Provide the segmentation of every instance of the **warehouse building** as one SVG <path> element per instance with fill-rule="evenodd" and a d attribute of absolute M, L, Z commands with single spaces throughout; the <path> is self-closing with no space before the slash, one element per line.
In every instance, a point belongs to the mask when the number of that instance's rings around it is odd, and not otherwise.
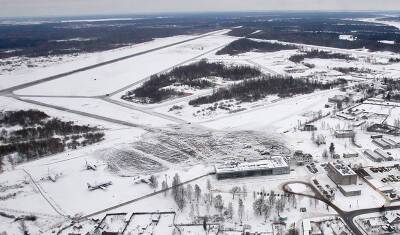
<path fill-rule="evenodd" d="M 286 161 L 285 161 L 283 157 L 279 156 L 275 156 L 268 159 L 258 161 L 254 162 L 248 162 L 238 163 L 236 162 L 228 164 L 219 165 L 215 166 L 215 172 L 218 179 L 237 178 L 244 177 L 259 176 L 272 175 L 290 174 L 290 168 Z"/>
<path fill-rule="evenodd" d="M 357 175 L 350 167 L 346 166 L 343 162 L 339 161 L 335 161 L 337 162 L 329 162 L 327 166 L 327 170 L 329 178 L 338 185 L 346 185 L 357 184 Z"/>

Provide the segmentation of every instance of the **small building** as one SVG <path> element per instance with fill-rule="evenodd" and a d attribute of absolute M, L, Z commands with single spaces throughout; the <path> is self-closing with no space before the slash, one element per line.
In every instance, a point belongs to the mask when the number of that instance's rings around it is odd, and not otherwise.
<path fill-rule="evenodd" d="M 295 151 L 295 153 L 291 156 L 286 158 L 289 165 L 293 166 L 294 165 L 304 165 L 309 164 L 313 162 L 313 156 L 310 154 L 303 153 L 302 151 L 298 150 L 299 151 Z"/>
<path fill-rule="evenodd" d="M 378 139 L 380 138 L 376 139 L 373 139 L 372 142 L 373 143 L 379 147 L 383 149 L 390 149 L 391 147 L 392 146 L 388 143 L 384 141 L 383 140 L 382 138 Z"/>
<path fill-rule="evenodd" d="M 343 158 L 355 158 L 359 156 L 359 154 L 355 152 L 351 152 L 353 153 L 343 153 Z"/>
<path fill-rule="evenodd" d="M 344 196 L 348 197 L 352 196 L 356 196 L 361 195 L 361 188 L 357 185 L 338 185 L 338 187 L 340 191 Z"/>
<path fill-rule="evenodd" d="M 241 162 L 243 163 L 234 162 L 229 164 L 217 165 L 215 167 L 215 172 L 218 179 L 235 178 L 257 176 L 273 175 L 290 174 L 290 168 L 286 161 L 285 161 L 283 157 L 279 156 L 275 156 L 268 159 L 258 161 L 254 162 Z"/>
<path fill-rule="evenodd" d="M 372 161 L 377 162 L 382 162 L 383 160 L 379 155 L 372 151 L 368 149 L 367 148 L 364 152 L 364 154 L 372 160 Z"/>
<path fill-rule="evenodd" d="M 327 170 L 328 176 L 334 182 L 338 185 L 346 185 L 357 184 L 357 175 L 350 167 L 345 165 L 342 161 L 336 161 L 334 162 L 329 162 L 327 166 Z"/>
<path fill-rule="evenodd" d="M 311 124 L 306 124 L 306 126 L 305 124 L 301 130 L 304 131 L 316 131 L 317 129 L 318 128 Z"/>
<path fill-rule="evenodd" d="M 390 161 L 394 160 L 392 156 L 388 156 L 390 155 L 388 154 L 381 149 L 375 149 L 374 152 L 381 157 L 386 161 Z"/>
<path fill-rule="evenodd" d="M 334 135 L 337 138 L 354 138 L 355 136 L 355 132 L 352 130 L 335 130 Z"/>
<path fill-rule="evenodd" d="M 383 138 L 383 135 L 371 135 L 371 139 L 376 139 Z"/>

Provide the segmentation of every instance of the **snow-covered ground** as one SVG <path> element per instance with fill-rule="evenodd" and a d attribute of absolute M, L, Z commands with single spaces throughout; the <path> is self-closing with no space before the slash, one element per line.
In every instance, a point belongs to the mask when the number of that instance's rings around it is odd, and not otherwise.
<path fill-rule="evenodd" d="M 234 40 L 234 38 L 223 35 L 228 31 L 222 30 L 212 35 L 192 41 L 141 55 L 114 63 L 86 71 L 74 74 L 55 80 L 41 84 L 17 91 L 16 94 L 27 95 L 52 95 L 75 96 L 95 96 L 108 94 L 140 81 L 154 74 L 165 70 L 208 53 L 221 47 Z"/>
<path fill-rule="evenodd" d="M 179 36 L 155 39 L 155 40 L 149 42 L 137 44 L 132 46 L 106 51 L 93 53 L 83 54 L 76 56 L 65 56 L 50 59 L 54 62 L 49 62 L 47 58 L 34 58 L 30 59 L 26 58 L 12 58 L 9 60 L 21 61 L 22 64 L 34 64 L 38 67 L 31 67 L 21 66 L 9 72 L 4 71 L 0 73 L 0 78 L 2 82 L 0 85 L 0 89 L 3 89 L 21 84 L 56 75 L 83 67 L 101 63 L 110 60 L 153 49 L 174 43 L 197 37 L 194 35 L 182 35 Z M 30 62 L 26 62 L 27 59 Z M 4 70 L 7 70 L 5 66 Z"/>
<path fill-rule="evenodd" d="M 378 165 L 363 154 L 364 149 L 376 149 L 366 129 L 367 124 L 385 121 L 392 126 L 399 117 L 400 107 L 386 106 L 368 103 L 357 106 L 368 118 L 366 124 L 355 127 L 357 147 L 348 139 L 339 139 L 334 136 L 334 130 L 353 128 L 355 121 L 346 120 L 334 114 L 336 110 L 331 105 L 327 106 L 329 97 L 347 94 L 338 88 L 285 98 L 272 95 L 252 103 L 232 101 L 220 101 L 219 106 L 234 108 L 212 110 L 212 104 L 195 107 L 188 105 L 189 100 L 202 95 L 212 94 L 212 90 L 190 90 L 193 95 L 165 101 L 157 104 L 145 105 L 121 100 L 120 96 L 154 74 L 203 58 L 213 61 L 253 65 L 270 74 L 292 75 L 296 78 L 313 76 L 325 82 L 340 77 L 351 81 L 350 86 L 359 82 L 372 81 L 383 76 L 394 77 L 400 75 L 399 63 L 387 63 L 391 53 L 373 53 L 362 51 L 338 49 L 339 52 L 347 52 L 358 59 L 354 61 L 307 59 L 303 63 L 295 64 L 287 59 L 299 51 L 293 50 L 270 53 L 246 53 L 238 56 L 216 55 L 214 51 L 236 39 L 223 34 L 228 31 L 224 30 L 215 34 L 83 72 L 78 73 L 23 89 L 8 97 L 0 97 L 0 110 L 39 109 L 54 117 L 103 127 L 105 131 L 105 140 L 96 144 L 54 155 L 19 165 L 14 169 L 1 174 L 0 186 L 6 185 L 9 193 L 17 193 L 14 197 L 0 201 L 0 211 L 17 210 L 21 213 L 37 215 L 41 218 L 35 228 L 47 228 L 37 234 L 52 234 L 55 224 L 44 225 L 45 218 L 55 217 L 67 226 L 71 221 L 62 216 L 83 216 L 98 212 L 92 217 L 100 219 L 107 213 L 142 211 L 178 211 L 175 222 L 180 224 L 191 223 L 194 218 L 191 204 L 196 207 L 194 214 L 198 216 L 210 215 L 216 217 L 222 215 L 215 207 L 207 208 L 207 197 L 221 195 L 226 208 L 231 201 L 235 212 L 232 219 L 226 221 L 226 226 L 235 229 L 243 229 L 237 214 L 240 197 L 244 203 L 243 224 L 249 225 L 256 231 L 270 232 L 275 229 L 272 224 L 287 216 L 287 225 L 296 224 L 299 229 L 302 219 L 318 216 L 330 216 L 336 213 L 319 201 L 305 197 L 296 197 L 296 205 L 287 205 L 279 215 L 275 206 L 267 219 L 254 213 L 253 204 L 263 190 L 269 193 L 273 191 L 283 198 L 282 185 L 287 182 L 300 180 L 308 182 L 315 178 L 334 187 L 321 164 L 333 159 L 323 159 L 322 154 L 333 142 L 336 154 L 359 153 L 359 158 L 343 159 L 347 164 L 369 166 Z M 260 176 L 237 179 L 218 180 L 212 175 L 213 163 L 249 160 L 264 158 L 269 154 L 289 155 L 296 150 L 301 150 L 314 156 L 319 173 L 313 174 L 304 166 L 293 167 L 289 174 L 276 176 Z M 1 89 L 89 65 L 188 39 L 195 36 L 177 36 L 111 51 L 79 56 L 70 60 L 35 68 L 18 70 L 1 74 Z M 178 210 L 171 193 L 157 193 L 163 180 L 170 186 L 176 172 L 180 175 L 181 181 L 193 180 L 190 185 L 199 184 L 203 196 L 198 204 L 192 201 L 182 210 Z M 385 202 L 383 197 L 364 182 L 359 182 L 363 188 L 361 197 L 344 197 L 340 192 L 336 192 L 335 204 L 346 211 L 371 207 L 378 207 Z M 310 120 L 316 112 L 327 116 L 312 123 L 317 129 L 313 135 L 325 135 L 326 143 L 319 146 L 313 142 L 312 132 L 300 131 L 299 126 Z M 333 67 L 354 67 L 372 69 L 368 74 L 342 74 Z M 20 226 L 0 217 L 0 230 L 18 230 Z M 89 191 L 87 184 L 95 185 L 109 181 L 113 183 L 104 189 Z M 245 187 L 248 195 L 232 196 L 231 190 L 234 186 Z M 301 184 L 290 184 L 294 192 L 310 193 L 310 189 Z M 152 174 L 160 183 L 152 188 L 147 181 Z M 102 117 L 132 124 L 131 126 L 110 122 L 95 117 Z M 388 150 L 398 161 L 400 154 L 398 149 Z M 24 102 L 24 99 L 47 104 L 47 107 Z M 55 182 L 48 180 L 48 176 L 54 174 L 61 175 Z M 86 169 L 89 163 L 98 166 L 95 171 Z M 221 88 L 232 83 L 218 81 Z M 396 141 L 400 141 L 400 137 L 389 137 Z M 181 87 L 185 92 L 191 88 Z M 16 95 L 21 95 L 20 100 L 15 99 Z M 207 181 L 212 185 L 209 189 Z"/>

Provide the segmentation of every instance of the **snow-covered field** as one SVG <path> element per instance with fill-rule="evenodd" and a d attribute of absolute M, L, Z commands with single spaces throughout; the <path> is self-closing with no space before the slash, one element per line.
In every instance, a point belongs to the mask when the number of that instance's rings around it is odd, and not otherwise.
<path fill-rule="evenodd" d="M 31 63 L 37 66 L 32 68 L 22 66 L 9 72 L 4 71 L 0 73 L 0 78 L 2 82 L 0 85 L 0 89 L 4 89 L 10 87 L 52 76 L 80 68 L 104 62 L 110 60 L 133 54 L 142 52 L 160 47 L 181 41 L 188 40 L 197 36 L 191 35 L 182 35 L 178 36 L 156 39 L 152 41 L 118 49 L 94 53 L 84 54 L 76 56 L 66 56 L 55 59 L 50 62 L 46 61 L 46 58 L 37 58 L 33 59 L 23 58 L 13 58 L 13 60 L 22 60 L 21 63 L 25 64 L 27 59 Z"/>
<path fill-rule="evenodd" d="M 17 94 L 26 95 L 46 95 L 81 96 L 95 96 L 108 94 L 147 78 L 151 75 L 155 74 L 175 66 L 179 64 L 203 55 L 219 48 L 227 44 L 235 38 L 223 35 L 228 31 L 224 30 L 216 33 L 216 34 L 178 45 L 145 54 L 93 69 L 68 76 L 55 80 L 27 88 L 16 92 Z"/>
<path fill-rule="evenodd" d="M 69 226 L 70 220 L 62 216 L 80 217 L 95 213 L 94 218 L 100 219 L 107 213 L 142 211 L 178 211 L 175 223 L 185 224 L 193 221 L 196 216 L 211 215 L 215 220 L 223 213 L 206 202 L 220 194 L 227 208 L 230 202 L 235 213 L 225 224 L 230 228 L 243 229 L 243 224 L 250 225 L 254 231 L 274 232 L 272 224 L 287 217 L 287 225 L 295 224 L 299 228 L 302 220 L 310 217 L 336 215 L 333 210 L 317 200 L 304 197 L 296 197 L 296 205 L 288 203 L 279 214 L 277 208 L 272 208 L 267 219 L 254 213 L 253 202 L 264 192 L 280 194 L 277 199 L 286 200 L 282 190 L 282 184 L 292 181 L 311 182 L 314 178 L 335 187 L 320 164 L 334 159 L 321 157 L 333 142 L 336 154 L 358 153 L 360 157 L 342 160 L 349 164 L 367 166 L 378 165 L 363 154 L 364 149 L 376 149 L 365 127 L 371 123 L 385 121 L 393 126 L 399 118 L 400 107 L 366 103 L 356 106 L 369 119 L 363 124 L 356 127 L 356 121 L 344 119 L 334 114 L 339 111 L 327 100 L 336 95 L 346 95 L 351 92 L 362 97 L 356 90 L 344 91 L 337 88 L 285 98 L 272 95 L 252 103 L 229 100 L 220 101 L 218 106 L 234 108 L 228 110 L 223 108 L 212 109 L 216 104 L 201 105 L 196 107 L 187 104 L 192 98 L 213 93 L 212 89 L 190 90 L 193 95 L 168 100 L 161 103 L 146 105 L 120 100 L 121 95 L 141 83 L 150 76 L 203 58 L 224 63 L 253 65 L 267 74 L 291 75 L 296 78 L 312 77 L 326 82 L 340 77 L 350 81 L 349 86 L 365 82 L 373 82 L 382 76 L 393 77 L 400 75 L 399 63 L 388 63 L 389 54 L 339 49 L 357 57 L 356 61 L 309 59 L 297 64 L 290 62 L 288 58 L 299 51 L 294 50 L 266 53 L 251 52 L 236 56 L 215 55 L 216 50 L 236 39 L 225 34 L 227 29 L 195 40 L 148 53 L 25 88 L 0 99 L 0 110 L 38 109 L 60 119 L 98 126 L 105 130 L 105 140 L 96 144 L 46 157 L 32 162 L 27 162 L 1 174 L 0 187 L 9 186 L 6 191 L 17 195 L 0 202 L 0 211 L 17 210 L 21 213 L 37 215 L 41 224 L 49 218 L 56 218 L 51 225 L 36 224 L 36 228 L 47 228 L 39 233 L 51 234 L 59 222 Z M 189 39 L 196 36 L 176 36 L 111 51 L 84 55 L 37 67 L 0 74 L 2 89 L 90 65 Z M 304 166 L 294 166 L 290 174 L 274 176 L 260 176 L 237 179 L 218 180 L 212 175 L 214 163 L 262 159 L 275 154 L 289 156 L 297 149 L 313 155 L 319 173 L 313 174 Z M 182 210 L 178 210 L 170 191 L 160 193 L 162 180 L 171 186 L 175 174 L 179 174 L 185 186 L 198 184 L 202 192 L 200 203 L 192 201 Z M 345 197 L 339 192 L 333 202 L 344 211 L 380 206 L 385 202 L 383 197 L 364 182 L 360 183 L 364 188 L 361 196 Z M 352 128 L 356 131 L 356 146 L 349 138 L 339 139 L 334 136 L 334 131 Z M 372 69 L 368 74 L 355 73 L 344 74 L 333 69 L 335 67 L 354 67 Z M 317 112 L 326 116 L 311 123 L 318 129 L 313 132 L 299 130 L 300 126 L 311 119 Z M 0 230 L 18 230 L 19 224 L 11 224 L 0 216 Z M 311 193 L 310 189 L 301 184 L 295 183 L 290 185 L 294 192 Z M 246 194 L 234 197 L 230 191 L 236 186 L 246 188 Z M 89 190 L 87 184 L 96 185 L 109 181 L 113 183 L 98 190 Z M 316 145 L 313 140 L 313 135 L 324 135 L 327 144 Z M 240 197 L 244 203 L 244 217 L 239 219 L 237 214 Z M 148 180 L 152 174 L 157 178 L 159 184 L 152 187 Z M 218 87 L 226 87 L 233 83 L 216 80 Z M 388 150 L 398 161 L 399 149 Z M 49 179 L 49 175 L 59 175 L 55 183 Z M 87 169 L 88 164 L 97 166 L 95 170 Z M 389 137 L 399 143 L 400 137 Z M 197 232 L 185 226 L 186 231 Z M 187 92 L 190 88 L 180 87 Z"/>

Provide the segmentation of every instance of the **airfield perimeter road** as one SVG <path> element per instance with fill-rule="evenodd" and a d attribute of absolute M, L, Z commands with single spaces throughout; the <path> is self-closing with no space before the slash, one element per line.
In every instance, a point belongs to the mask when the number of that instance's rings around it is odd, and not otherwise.
<path fill-rule="evenodd" d="M 396 206 L 388 206 L 383 208 L 381 207 L 355 210 L 347 212 L 342 210 L 331 201 L 327 200 L 326 198 L 322 196 L 320 192 L 310 183 L 302 181 L 290 181 L 283 184 L 282 188 L 284 192 L 296 195 L 303 196 L 316 199 L 323 202 L 335 210 L 338 214 L 344 221 L 350 229 L 355 235 L 365 235 L 354 222 L 354 218 L 361 215 L 366 214 L 372 213 L 389 211 L 396 210 L 400 210 L 400 205 Z M 292 191 L 289 186 L 291 184 L 303 184 L 308 187 L 313 191 L 315 195 L 306 194 L 302 193 L 297 193 Z"/>

